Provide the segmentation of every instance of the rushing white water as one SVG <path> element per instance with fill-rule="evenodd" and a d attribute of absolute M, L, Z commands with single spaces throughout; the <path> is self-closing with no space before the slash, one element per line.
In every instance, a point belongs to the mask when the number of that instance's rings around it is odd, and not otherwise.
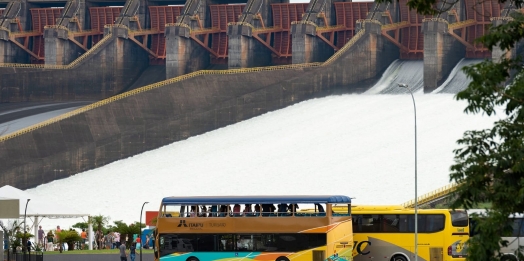
<path fill-rule="evenodd" d="M 109 216 L 111 220 L 138 221 L 142 202 L 149 201 L 144 210 L 157 210 L 162 197 L 177 195 L 338 194 L 343 194 L 353 197 L 356 204 L 399 204 L 414 198 L 414 123 L 413 104 L 410 95 L 340 95 L 307 101 L 242 122 L 178 142 L 61 180 L 57 180 L 26 191 L 39 197 L 71 206 L 93 214 Z M 423 94 L 419 91 L 415 96 L 417 109 L 418 137 L 418 191 L 419 195 L 449 184 L 449 167 L 453 161 L 452 150 L 457 147 L 455 141 L 460 138 L 465 130 L 488 128 L 495 119 L 479 115 L 467 115 L 462 112 L 466 104 L 453 100 L 453 94 Z M 80 220 L 55 220 L 43 219 L 42 224 L 45 230 L 60 225 L 66 228 Z"/>
<path fill-rule="evenodd" d="M 461 69 L 465 66 L 472 65 L 484 61 L 481 59 L 462 59 L 454 68 L 444 83 L 435 90 L 434 89 L 433 93 L 457 93 L 467 88 L 467 87 L 471 81 L 467 76 Z"/>
<path fill-rule="evenodd" d="M 375 85 L 365 92 L 367 94 L 390 94 L 409 93 L 405 88 L 398 88 L 399 83 L 407 84 L 413 92 L 422 91 L 423 89 L 423 61 L 417 60 L 395 60 L 386 70 L 383 75 Z"/>

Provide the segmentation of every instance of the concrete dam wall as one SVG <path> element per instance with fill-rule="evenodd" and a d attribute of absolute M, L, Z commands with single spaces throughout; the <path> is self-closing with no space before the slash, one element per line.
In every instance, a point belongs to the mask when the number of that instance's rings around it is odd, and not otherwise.
<path fill-rule="evenodd" d="M 372 21 L 367 21 L 360 32 L 338 52 L 324 63 L 304 64 L 220 71 L 199 71 L 147 86 L 112 97 L 28 129 L 0 138 L 0 163 L 3 167 L 0 172 L 0 186 L 7 184 L 23 189 L 33 187 L 53 180 L 67 177 L 86 170 L 102 166 L 108 163 L 238 122 L 343 88 L 362 81 L 376 78 L 399 56 L 398 47 L 381 37 L 381 25 Z M 116 39 L 107 44 L 117 46 L 120 42 Z"/>

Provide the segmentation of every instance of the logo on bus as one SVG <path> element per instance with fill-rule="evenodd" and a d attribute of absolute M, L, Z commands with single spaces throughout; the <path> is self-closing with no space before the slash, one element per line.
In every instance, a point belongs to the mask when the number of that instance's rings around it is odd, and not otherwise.
<path fill-rule="evenodd" d="M 367 255 L 371 252 L 369 251 L 365 251 L 367 252 L 362 251 L 368 246 L 371 246 L 371 242 L 369 241 L 354 241 L 353 250 L 354 251 L 355 251 L 359 254 L 363 255 Z"/>
<path fill-rule="evenodd" d="M 191 229 L 201 229 L 205 226 L 204 225 L 203 223 L 186 223 L 186 220 L 180 220 L 180 222 L 177 227 L 189 227 Z"/>

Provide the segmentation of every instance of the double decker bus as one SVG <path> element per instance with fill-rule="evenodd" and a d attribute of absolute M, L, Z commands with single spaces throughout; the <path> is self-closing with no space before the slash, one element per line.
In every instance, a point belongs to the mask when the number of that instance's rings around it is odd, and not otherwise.
<path fill-rule="evenodd" d="M 369 260 L 402 261 L 415 260 L 415 235 L 414 231 L 415 225 L 415 209 L 405 208 L 401 206 L 356 206 L 352 208 L 354 239 L 355 243 L 353 253 L 355 261 Z M 435 261 L 460 261 L 465 260 L 467 252 L 464 246 L 469 237 L 469 224 L 467 212 L 462 210 L 434 209 L 417 209 L 418 227 L 417 231 L 418 243 L 418 260 Z M 335 211 L 344 211 L 343 208 L 334 207 Z"/>
<path fill-rule="evenodd" d="M 352 260 L 353 236 L 351 217 L 351 197 L 341 195 L 307 196 L 297 196 L 218 196 L 172 197 L 163 198 L 158 215 L 155 236 L 155 260 L 165 261 L 252 260 L 282 261 L 297 260 L 317 261 L 334 260 Z M 324 210 L 317 213 L 299 213 L 299 208 L 309 206 Z M 334 204 L 346 206 L 346 210 L 333 213 L 332 208 Z M 177 217 L 169 213 L 180 212 Z"/>
<path fill-rule="evenodd" d="M 500 260 L 505 261 L 523 261 L 518 259 L 518 251 L 524 255 L 524 251 L 522 248 L 521 240 L 524 244 L 524 214 L 514 214 L 509 216 L 508 222 L 510 222 L 512 227 L 512 232 L 511 236 L 503 236 L 502 239 L 508 242 L 507 246 L 501 246 L 500 251 L 501 256 Z M 480 232 L 475 229 L 476 225 L 476 221 L 472 218 L 471 214 L 475 213 L 479 215 L 480 219 L 481 217 L 486 214 L 486 210 L 482 209 L 472 209 L 467 211 L 470 215 L 470 236 L 473 237 Z"/>

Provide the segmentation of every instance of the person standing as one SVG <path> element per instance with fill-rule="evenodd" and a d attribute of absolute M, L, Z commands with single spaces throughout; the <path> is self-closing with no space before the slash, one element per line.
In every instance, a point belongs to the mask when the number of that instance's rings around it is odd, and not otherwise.
<path fill-rule="evenodd" d="M 86 229 L 82 229 L 82 231 L 80 235 L 82 239 L 82 249 L 84 249 L 84 247 L 87 241 L 87 234 L 85 230 Z"/>
<path fill-rule="evenodd" d="M 115 232 L 115 237 L 116 247 L 118 247 L 119 249 L 120 245 L 120 234 L 119 232 Z"/>
<path fill-rule="evenodd" d="M 123 261 L 127 261 L 127 257 L 126 248 L 125 244 L 121 244 L 119 247 L 120 256 L 120 260 Z"/>
<path fill-rule="evenodd" d="M 45 233 L 43 229 L 42 230 L 42 226 L 39 226 L 38 235 L 38 247 L 39 247 L 43 248 L 44 246 L 44 239 Z"/>
<path fill-rule="evenodd" d="M 61 232 L 60 225 L 59 227 L 58 225 L 55 233 L 56 239 L 56 243 L 60 244 L 59 245 L 60 250 L 65 250 L 65 248 L 64 244 L 60 243 L 60 239 L 59 234 Z"/>
<path fill-rule="evenodd" d="M 134 241 L 130 248 L 130 257 L 131 261 L 135 261 L 136 251 L 136 247 L 137 243 L 135 242 Z"/>
<path fill-rule="evenodd" d="M 53 245 L 54 237 L 54 236 L 51 230 L 49 230 L 49 232 L 47 234 L 47 246 L 46 251 L 53 251 L 54 249 Z"/>

